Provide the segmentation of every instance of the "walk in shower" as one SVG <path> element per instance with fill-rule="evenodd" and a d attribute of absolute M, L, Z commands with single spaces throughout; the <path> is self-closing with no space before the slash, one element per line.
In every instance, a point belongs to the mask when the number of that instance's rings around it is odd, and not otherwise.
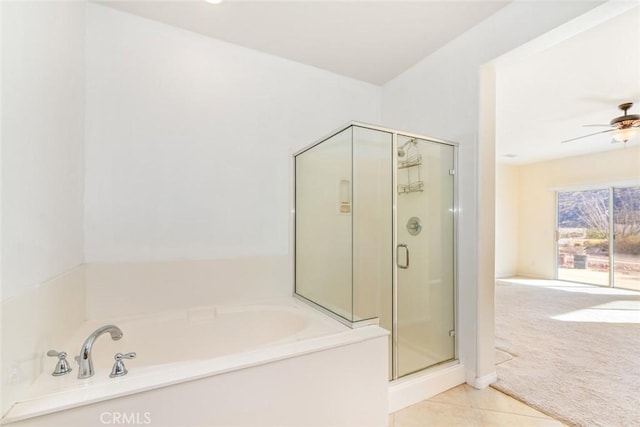
<path fill-rule="evenodd" d="M 295 295 L 325 311 L 344 323 L 356 327 L 377 323 L 391 332 L 389 378 L 395 379 L 456 358 L 455 332 L 456 282 L 456 144 L 366 124 L 351 123 L 327 137 L 294 154 L 295 184 L 295 219 L 294 223 L 295 261 Z"/>

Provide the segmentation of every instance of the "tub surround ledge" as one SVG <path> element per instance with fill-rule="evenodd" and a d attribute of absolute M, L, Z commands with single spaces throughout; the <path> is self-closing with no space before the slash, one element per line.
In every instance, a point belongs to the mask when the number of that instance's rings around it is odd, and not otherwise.
<path fill-rule="evenodd" d="M 0 304 L 1 330 L 2 341 L 1 354 L 2 383 L 0 387 L 2 391 L 2 413 L 6 412 L 13 403 L 23 398 L 37 378 L 44 372 L 55 366 L 54 360 L 46 356 L 46 352 L 51 349 L 70 353 L 76 349 L 65 348 L 64 345 L 73 332 L 84 322 L 86 317 L 85 306 L 84 267 L 79 265 L 36 286 L 20 295 L 2 300 Z"/>
<path fill-rule="evenodd" d="M 194 387 L 200 387 L 200 380 L 216 383 L 218 378 L 237 375 L 241 372 L 254 369 L 279 377 L 289 377 L 286 361 L 291 360 L 294 365 L 304 358 L 312 358 L 318 366 L 308 368 L 304 376 L 322 382 L 325 375 L 333 382 L 337 380 L 333 375 L 327 375 L 327 366 L 336 366 L 320 356 L 324 353 L 330 359 L 334 353 L 355 354 L 345 358 L 346 365 L 360 366 L 356 371 L 362 375 L 357 378 L 358 389 L 381 401 L 385 418 L 387 405 L 386 350 L 387 331 L 376 326 L 365 327 L 352 330 L 292 298 L 278 298 L 267 304 L 240 306 L 226 310 L 231 313 L 246 310 L 292 310 L 305 316 L 308 324 L 301 330 L 258 348 L 206 359 L 199 359 L 197 354 L 191 359 L 147 366 L 136 366 L 136 360 L 130 361 L 128 375 L 115 379 L 108 378 L 110 367 L 105 358 L 101 360 L 94 376 L 86 380 L 77 380 L 75 371 L 63 377 L 53 377 L 45 373 L 35 382 L 26 398 L 14 404 L 1 420 L 2 425 L 28 426 L 49 425 L 53 422 L 63 422 L 67 425 L 74 425 L 79 413 L 91 413 L 93 418 L 78 422 L 78 426 L 88 422 L 100 423 L 91 407 L 99 403 L 101 408 L 120 407 L 124 397 L 129 401 L 134 394 L 144 401 L 146 392 L 153 391 L 157 394 L 167 389 L 168 394 L 174 393 L 171 386 L 191 387 L 185 383 L 192 383 Z M 253 385 L 262 389 L 262 397 L 283 386 L 283 382 Z M 157 324 L 157 319 L 141 318 L 137 320 Z M 144 358 L 144 349 L 129 349 L 139 353 L 139 359 Z M 128 327 L 125 323 L 122 327 L 126 337 Z M 107 346 L 110 340 L 95 344 Z M 345 387 L 352 388 L 353 384 L 345 381 Z M 378 390 L 372 388 L 371 380 L 375 382 Z M 173 313 L 176 318 L 189 316 Z M 365 350 L 371 345 L 378 351 Z M 211 416 L 205 410 L 201 415 L 205 417 Z M 173 316 L 165 312 L 164 318 Z M 367 363 L 357 360 L 361 356 Z M 238 393 L 242 394 L 246 391 L 237 389 Z M 341 388 L 339 383 L 331 386 Z"/>

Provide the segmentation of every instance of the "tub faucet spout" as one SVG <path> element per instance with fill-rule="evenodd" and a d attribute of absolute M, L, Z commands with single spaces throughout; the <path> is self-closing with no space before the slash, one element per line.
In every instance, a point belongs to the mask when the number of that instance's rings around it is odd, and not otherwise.
<path fill-rule="evenodd" d="M 113 340 L 118 340 L 122 338 L 123 334 L 121 330 L 116 325 L 106 325 L 99 328 L 89 335 L 82 346 L 80 353 L 81 354 L 74 359 L 78 362 L 79 367 L 78 378 L 83 379 L 88 378 L 94 375 L 94 371 L 92 361 L 92 348 L 96 339 L 103 334 L 110 333 Z"/>

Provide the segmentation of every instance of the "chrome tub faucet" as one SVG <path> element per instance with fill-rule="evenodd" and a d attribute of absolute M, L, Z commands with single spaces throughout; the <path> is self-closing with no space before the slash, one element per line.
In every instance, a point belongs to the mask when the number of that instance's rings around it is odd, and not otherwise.
<path fill-rule="evenodd" d="M 75 359 L 78 363 L 79 367 L 78 376 L 79 379 L 85 379 L 94 375 L 94 371 L 92 361 L 92 348 L 94 343 L 98 337 L 108 332 L 113 340 L 118 340 L 122 338 L 123 334 L 121 330 L 116 325 L 105 325 L 94 331 L 85 341 L 81 348 L 80 355 L 75 357 Z"/>

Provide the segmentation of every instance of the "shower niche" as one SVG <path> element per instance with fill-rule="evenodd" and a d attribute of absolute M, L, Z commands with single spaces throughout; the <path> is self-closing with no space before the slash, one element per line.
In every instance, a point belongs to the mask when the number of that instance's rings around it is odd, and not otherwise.
<path fill-rule="evenodd" d="M 375 126 L 353 122 L 294 154 L 295 189 L 294 194 L 295 296 L 313 305 L 351 327 L 378 324 L 389 331 L 389 378 L 395 379 L 456 359 L 455 332 L 456 284 L 455 264 L 456 252 L 456 144 Z"/>

